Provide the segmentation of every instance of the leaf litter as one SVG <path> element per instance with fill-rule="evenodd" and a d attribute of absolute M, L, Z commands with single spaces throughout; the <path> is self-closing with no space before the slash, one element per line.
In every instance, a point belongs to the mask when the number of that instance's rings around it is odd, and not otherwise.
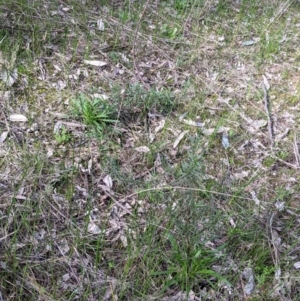
<path fill-rule="evenodd" d="M 81 234 L 84 228 L 84 217 L 88 218 L 87 232 L 96 238 L 104 233 L 107 240 L 126 249 L 135 235 L 128 220 L 136 207 L 143 227 L 143 220 L 151 204 L 147 199 L 139 200 L 123 198 L 136 190 L 130 183 L 121 190 L 121 181 L 132 176 L 145 182 L 154 180 L 154 170 L 162 176 L 160 183 L 172 184 L 172 177 L 164 162 L 172 168 L 180 165 L 182 156 L 190 149 L 190 139 L 185 139 L 188 133 L 191 139 L 204 139 L 205 144 L 192 152 L 207 152 L 207 178 L 223 184 L 228 193 L 235 193 L 234 187 L 227 186 L 219 167 L 226 166 L 232 184 L 261 175 L 245 188 L 249 193 L 260 218 L 265 207 L 269 209 L 268 200 L 274 199 L 273 192 L 280 186 L 288 187 L 291 192 L 295 182 L 285 181 L 280 172 L 290 172 L 289 164 L 300 165 L 297 136 L 289 146 L 290 137 L 297 129 L 296 123 L 299 106 L 285 104 L 285 98 L 290 92 L 272 91 L 280 83 L 282 70 L 275 64 L 266 65 L 267 72 L 263 71 L 263 85 L 270 96 L 272 111 L 266 111 L 264 103 L 257 91 L 261 91 L 261 81 L 253 63 L 226 46 L 226 36 L 215 36 L 213 40 L 208 39 L 202 49 L 192 49 L 201 60 L 186 65 L 186 70 L 177 67 L 174 57 L 186 48 L 171 48 L 172 39 L 163 40 L 158 48 L 148 36 L 137 31 L 136 58 L 122 49 L 134 32 L 129 23 L 124 28 L 119 43 L 122 63 L 116 63 L 103 51 L 103 59 L 82 60 L 85 44 L 78 44 L 78 56 L 72 59 L 55 54 L 50 58 L 57 73 L 51 74 L 51 67 L 37 61 L 35 67 L 43 83 L 34 82 L 31 94 L 45 87 L 52 89 L 49 94 L 41 92 L 34 95 L 37 106 L 32 106 L 37 113 L 34 119 L 41 129 L 37 137 L 29 130 L 31 126 L 24 114 L 12 114 L 18 110 L 10 103 L 7 108 L 11 129 L 1 128 L 1 149 L 13 136 L 19 141 L 24 140 L 30 151 L 39 140 L 46 144 L 42 151 L 49 161 L 47 168 L 55 165 L 55 172 L 49 176 L 55 189 L 63 193 L 68 187 L 64 182 L 66 174 L 70 176 L 72 167 L 79 166 L 79 177 L 74 179 L 76 187 L 72 201 L 56 197 L 52 204 L 41 209 L 45 217 L 47 210 L 62 228 L 67 227 L 69 221 L 74 219 Z M 123 134 L 112 148 L 110 138 L 90 139 L 81 146 L 72 150 L 66 145 L 57 146 L 53 140 L 53 130 L 57 134 L 63 125 L 80 133 L 75 139 L 86 135 L 84 125 L 65 114 L 69 99 L 75 90 L 87 91 L 92 94 L 109 95 L 113 92 L 108 88 L 102 88 L 95 93 L 92 87 L 97 87 L 99 82 L 108 87 L 112 80 L 127 90 L 123 83 L 135 83 L 141 78 L 139 84 L 148 88 L 152 85 L 158 89 L 172 85 L 177 91 L 184 87 L 189 78 L 195 86 L 187 97 L 186 111 L 192 118 L 186 118 L 187 113 L 177 122 L 172 114 L 150 124 L 139 117 L 128 126 L 122 124 L 118 130 Z M 61 286 L 67 291 L 78 285 L 78 296 L 83 288 L 75 268 L 85 267 L 84 277 L 91 278 L 95 285 L 97 274 L 106 285 L 104 300 L 116 299 L 118 279 L 107 275 L 107 271 L 97 271 L 91 267 L 93 260 L 88 253 L 78 251 L 71 254 L 72 238 L 57 237 L 46 227 L 47 235 L 52 235 L 61 256 L 68 256 L 69 263 L 64 268 L 69 272 L 61 274 Z M 268 113 L 274 116 L 274 139 L 287 154 L 279 154 L 282 161 L 271 160 L 269 125 Z M 104 148 L 111 149 L 109 155 L 119 163 L 124 173 L 120 179 L 112 175 L 102 156 Z M 254 271 L 246 268 L 241 272 L 244 291 L 248 296 L 254 293 Z M 110 26 L 121 25 L 115 20 L 106 19 L 104 8 L 102 19 L 96 18 L 96 30 L 108 32 Z M 181 300 L 188 296 L 188 300 L 197 300 L 197 293 L 180 290 L 162 300 Z M 1 171 L 4 180 L 18 179 L 19 167 L 8 164 L 7 171 Z M 259 43 L 255 39 L 241 42 L 250 57 Z M 281 233 L 271 229 L 272 234 L 273 252 L 280 256 L 276 249 Z M 31 183 L 28 178 L 25 182 L 25 192 L 15 199 L 21 202 L 26 201 L 26 191 L 30 195 Z M 192 102 L 198 88 L 205 96 L 205 104 Z M 109 46 L 95 39 L 92 51 L 98 56 L 98 50 Z M 71 9 L 62 8 L 54 12 L 66 21 Z M 220 144 L 229 152 L 233 151 L 235 163 L 229 161 Z M 59 164 L 65 157 L 72 163 L 65 171 Z M 284 215 L 289 215 L 279 201 L 274 207 Z M 155 152 L 154 160 L 149 162 L 144 154 Z M 10 78 L 8 86 L 13 87 L 21 80 L 19 75 L 18 81 Z M 163 112 L 152 108 L 149 114 L 163 116 Z M 138 69 L 134 70 L 128 66 L 135 58 Z M 89 66 L 86 71 L 77 68 L 80 62 Z M 18 162 L 22 162 L 20 152 L 13 154 Z M 27 246 L 25 237 L 20 239 L 19 246 Z M 290 208 L 296 209 L 297 192 Z M 213 141 L 217 141 L 216 148 L 206 149 Z M 216 299 L 217 293 L 210 289 L 211 299 Z M 68 121 L 59 120 L 59 114 L 64 114 Z M 60 74 L 67 64 L 68 74 Z M 228 219 L 231 226 L 236 224 L 235 219 Z M 282 288 L 279 276 L 274 281 Z M 154 146 L 160 139 L 164 140 L 162 145 Z M 120 104 L 119 114 L 123 114 L 124 107 Z M 271 99 L 272 93 L 280 95 L 275 99 Z M 152 145 L 150 149 L 147 145 L 150 136 Z M 19 132 L 25 139 L 17 139 Z M 41 226 L 35 233 L 43 233 Z M 75 152 L 77 163 L 72 162 Z M 187 45 L 194 45 L 192 40 L 188 41 Z M 263 191 L 267 184 L 271 189 Z M 3 199 L 4 206 L 8 206 L 7 201 Z M 94 211 L 91 215 L 90 201 Z M 122 104 L 127 95 L 120 100 Z M 297 173 L 290 176 L 297 178 Z M 282 294 L 278 288 L 277 295 Z M 142 45 L 148 44 L 145 50 Z M 44 196 L 39 192 L 42 201 Z M 14 126 L 15 121 L 21 123 Z M 39 291 L 35 284 L 34 290 Z M 40 256 L 37 250 L 35 256 Z M 192 25 L 187 21 L 186 26 Z M 151 138 L 152 131 L 155 136 Z"/>

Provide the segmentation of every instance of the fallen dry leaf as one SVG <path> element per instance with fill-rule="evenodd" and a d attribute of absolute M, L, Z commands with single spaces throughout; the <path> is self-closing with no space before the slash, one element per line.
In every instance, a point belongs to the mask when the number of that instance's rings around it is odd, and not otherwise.
<path fill-rule="evenodd" d="M 183 132 L 182 132 L 175 141 L 173 145 L 174 150 L 179 144 L 184 137 L 189 131 L 188 130 Z"/>
<path fill-rule="evenodd" d="M 29 120 L 26 118 L 27 117 L 21 114 L 13 114 L 9 116 L 9 120 L 15 122 L 25 122 Z"/>
<path fill-rule="evenodd" d="M 268 80 L 264 74 L 263 77 L 263 82 L 267 91 L 270 89 L 270 85 Z"/>
<path fill-rule="evenodd" d="M 165 119 L 161 119 L 163 120 L 159 121 L 159 123 L 157 127 L 155 129 L 155 133 L 157 133 L 161 131 L 164 127 L 165 123 Z"/>
<path fill-rule="evenodd" d="M 146 153 L 150 152 L 150 149 L 146 146 L 139 146 L 141 147 L 136 147 L 135 149 L 137 152 Z"/>
<path fill-rule="evenodd" d="M 8 135 L 8 131 L 4 131 L 0 136 L 0 143 L 3 143 L 6 139 Z"/>
<path fill-rule="evenodd" d="M 199 127 L 203 127 L 205 124 L 206 123 L 202 123 L 197 120 L 195 121 L 188 119 L 184 119 L 181 121 L 188 125 Z"/>
<path fill-rule="evenodd" d="M 99 234 L 101 233 L 101 229 L 92 221 L 91 220 L 88 226 L 88 232 L 92 234 Z"/>
<path fill-rule="evenodd" d="M 103 179 L 103 181 L 107 187 L 112 188 L 113 184 L 113 183 L 112 179 L 110 175 L 106 175 Z"/>
<path fill-rule="evenodd" d="M 90 65 L 98 67 L 102 67 L 107 65 L 107 63 L 103 61 L 95 60 L 84 60 L 84 63 Z"/>

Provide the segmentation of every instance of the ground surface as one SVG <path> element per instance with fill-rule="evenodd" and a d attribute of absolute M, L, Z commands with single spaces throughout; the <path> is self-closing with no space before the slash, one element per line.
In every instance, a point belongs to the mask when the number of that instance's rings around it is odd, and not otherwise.
<path fill-rule="evenodd" d="M 300 4 L 296 1 L 184 1 L 56 1 L 20 1 L 0 1 L 0 61 L 1 67 L 0 106 L 0 300 L 299 300 L 299 275 L 300 261 L 299 244 L 300 202 L 299 171 L 300 167 L 299 140 L 299 50 Z"/>

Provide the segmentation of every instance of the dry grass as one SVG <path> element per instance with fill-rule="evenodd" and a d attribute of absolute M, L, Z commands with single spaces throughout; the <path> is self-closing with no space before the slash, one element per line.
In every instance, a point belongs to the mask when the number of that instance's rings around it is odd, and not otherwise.
<path fill-rule="evenodd" d="M 206 1 L 146 1 L 134 3 L 117 1 L 96 4 L 92 1 L 39 1 L 16 1 L 0 3 L 0 47 L 2 71 L 0 89 L 0 300 L 25 300 L 298 300 L 299 226 L 299 142 L 298 35 L 299 3 L 295 1 Z M 17 73 L 19 78 L 5 83 L 3 78 Z M 11 121 L 13 113 L 28 121 Z"/>

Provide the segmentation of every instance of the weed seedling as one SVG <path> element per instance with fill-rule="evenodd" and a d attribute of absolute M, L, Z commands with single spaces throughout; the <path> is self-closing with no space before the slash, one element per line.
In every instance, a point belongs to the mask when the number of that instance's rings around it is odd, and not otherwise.
<path fill-rule="evenodd" d="M 55 139 L 59 144 L 63 144 L 69 142 L 71 139 L 71 135 L 65 127 L 62 127 L 58 133 L 55 133 Z"/>

